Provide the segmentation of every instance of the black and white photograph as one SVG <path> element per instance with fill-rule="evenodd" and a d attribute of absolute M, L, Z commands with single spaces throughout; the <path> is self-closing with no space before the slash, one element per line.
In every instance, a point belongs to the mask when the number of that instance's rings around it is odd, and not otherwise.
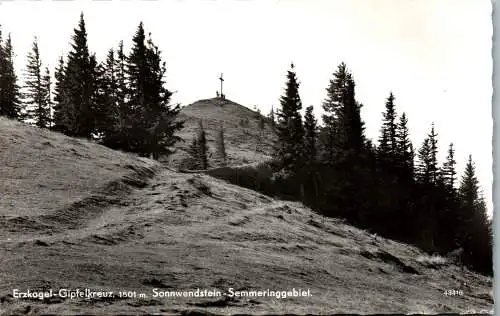
<path fill-rule="evenodd" d="M 492 2 L 488 0 L 41 0 L 0 1 L 0 315 L 226 315 L 447 314 L 494 315 L 493 267 L 493 110 Z"/>

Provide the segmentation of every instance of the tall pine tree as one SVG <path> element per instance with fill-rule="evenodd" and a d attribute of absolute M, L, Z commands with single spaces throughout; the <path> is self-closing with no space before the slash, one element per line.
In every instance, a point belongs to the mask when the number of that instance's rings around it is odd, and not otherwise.
<path fill-rule="evenodd" d="M 28 53 L 26 70 L 25 83 L 23 97 L 23 101 L 26 111 L 26 119 L 32 122 L 37 126 L 41 128 L 45 128 L 50 127 L 51 116 L 50 101 L 50 75 L 42 73 L 42 64 L 38 44 L 36 37 L 33 43 L 31 52 Z"/>
<path fill-rule="evenodd" d="M 53 122 L 53 110 L 52 89 L 52 81 L 50 72 L 48 67 L 45 67 L 45 72 L 42 78 L 42 84 L 45 88 L 46 92 L 46 101 L 48 112 L 48 128 L 52 130 Z"/>
<path fill-rule="evenodd" d="M 285 171 L 296 175 L 303 163 L 303 141 L 304 131 L 301 114 L 302 104 L 299 93 L 299 85 L 293 63 L 287 74 L 287 81 L 285 91 L 280 100 L 281 108 L 278 114 L 277 131 L 279 142 L 277 150 L 275 154 L 283 164 Z"/>
<path fill-rule="evenodd" d="M 396 123 L 397 116 L 394 101 L 395 100 L 394 96 L 391 92 L 385 103 L 386 110 L 383 114 L 383 118 L 381 131 L 381 135 L 379 139 L 379 155 L 384 159 L 388 159 L 394 161 L 396 157 L 397 151 L 397 121 Z"/>
<path fill-rule="evenodd" d="M 345 63 L 341 63 L 337 68 L 337 70 L 333 75 L 334 78 L 330 80 L 329 85 L 326 90 L 327 92 L 327 96 L 322 106 L 325 113 L 322 117 L 324 125 L 323 134 L 324 134 L 323 141 L 323 160 L 328 163 L 332 164 L 335 160 L 335 155 L 337 151 L 337 147 L 336 142 L 339 136 L 340 120 L 343 114 L 342 110 L 347 83 L 350 79 L 350 75 L 348 71 Z"/>
<path fill-rule="evenodd" d="M 364 135 L 364 123 L 361 119 L 360 113 L 362 105 L 355 100 L 355 82 L 345 63 L 341 63 L 334 75 L 327 90 L 327 97 L 322 105 L 325 112 L 323 116 L 324 127 L 323 132 L 324 132 L 322 148 L 323 150 L 323 161 L 329 163 L 344 162 L 356 157 L 361 157 L 366 146 L 366 139 Z"/>
<path fill-rule="evenodd" d="M 191 146 L 189 148 L 188 152 L 191 156 L 193 162 L 188 166 L 190 169 L 201 170 L 206 170 L 208 167 L 208 148 L 206 138 L 206 134 L 202 124 L 202 120 L 199 120 L 199 125 L 195 137 L 192 142 Z"/>
<path fill-rule="evenodd" d="M 5 43 L 2 39 L 1 32 L 0 34 L 0 116 L 5 116 L 12 119 L 20 119 L 21 108 L 19 87 L 17 83 L 17 77 L 15 73 L 14 62 L 14 55 L 10 33 Z"/>
<path fill-rule="evenodd" d="M 398 160 L 398 164 L 401 168 L 399 176 L 403 181 L 410 182 L 413 180 L 414 174 L 414 167 L 413 146 L 410 139 L 409 132 L 408 124 L 408 120 L 405 113 L 402 113 L 397 124 L 396 131 L 396 146 L 397 152 L 396 157 Z"/>
<path fill-rule="evenodd" d="M 226 166 L 227 162 L 227 156 L 225 147 L 224 130 L 223 126 L 222 124 L 217 132 L 217 133 L 215 141 L 215 151 L 216 149 L 215 156 L 219 166 Z"/>
<path fill-rule="evenodd" d="M 53 130 L 64 133 L 67 133 L 67 124 L 66 126 L 68 109 L 66 106 L 66 99 L 64 93 L 65 91 L 64 86 L 64 82 L 65 66 L 63 57 L 61 56 L 58 61 L 58 65 L 56 67 L 54 77 L 55 77 L 54 88 L 54 98 L 53 121 Z"/>
<path fill-rule="evenodd" d="M 68 55 L 66 66 L 64 72 L 63 82 L 62 86 L 63 90 L 61 104 L 61 110 L 65 113 L 63 114 L 64 120 L 64 132 L 70 136 L 91 138 L 92 134 L 95 130 L 95 116 L 93 104 L 95 93 L 95 62 L 89 52 L 87 41 L 87 35 L 83 13 L 82 12 L 78 26 L 74 31 L 72 48 Z"/>
<path fill-rule="evenodd" d="M 95 133 L 104 145 L 110 143 L 110 139 L 114 138 L 116 134 L 118 115 L 118 105 L 116 93 L 117 89 L 115 57 L 114 51 L 111 48 L 108 52 L 105 63 L 95 67 L 94 80 L 95 86 L 94 93 L 94 112 L 96 116 L 95 121 Z"/>
<path fill-rule="evenodd" d="M 444 162 L 441 174 L 443 182 L 443 183 L 447 189 L 451 192 L 455 191 L 456 174 L 455 165 L 456 167 L 455 152 L 453 145 L 453 143 L 450 143 L 448 150 L 448 152 L 445 163 Z"/>
<path fill-rule="evenodd" d="M 304 158 L 307 164 L 311 165 L 316 161 L 317 157 L 317 121 L 314 115 L 313 110 L 313 105 L 307 107 L 304 117 L 304 128 L 305 132 L 304 139 Z"/>
<path fill-rule="evenodd" d="M 175 120 L 180 110 L 180 104 L 174 106 L 170 104 L 171 92 L 165 88 L 165 79 L 166 67 L 161 58 L 161 53 L 150 37 L 146 42 L 144 27 L 141 21 L 133 38 L 133 44 L 132 51 L 127 61 L 127 77 L 129 81 L 128 98 L 129 107 L 133 120 L 128 135 L 131 140 L 132 150 L 144 156 L 152 155 L 154 159 L 158 159 L 161 154 L 170 154 L 170 149 L 180 138 L 174 133 L 183 127 L 183 122 Z"/>
<path fill-rule="evenodd" d="M 492 237 L 491 226 L 487 218 L 485 201 L 480 191 L 479 182 L 477 178 L 474 164 L 470 155 L 463 174 L 458 192 L 462 207 L 461 210 L 461 241 L 464 252 L 463 261 L 468 265 L 483 273 L 492 274 Z"/>
<path fill-rule="evenodd" d="M 418 154 L 419 158 L 419 163 L 417 172 L 419 181 L 424 184 L 429 184 L 433 185 L 436 184 L 439 177 L 439 173 L 437 157 L 437 135 L 435 132 L 434 124 L 432 124 L 431 132 L 429 133 L 427 137 L 424 141 L 420 149 Z"/>

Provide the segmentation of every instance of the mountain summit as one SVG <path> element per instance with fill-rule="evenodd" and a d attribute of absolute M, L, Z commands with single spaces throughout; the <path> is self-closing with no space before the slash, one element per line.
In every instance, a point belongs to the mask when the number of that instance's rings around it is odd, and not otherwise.
<path fill-rule="evenodd" d="M 182 108 L 178 119 L 185 121 L 183 129 L 176 134 L 185 140 L 185 142 L 181 142 L 176 145 L 178 152 L 170 157 L 169 161 L 175 165 L 178 165 L 182 159 L 186 158 L 188 148 L 196 134 L 200 120 L 207 135 L 208 149 L 209 155 L 213 153 L 215 148 L 215 138 L 218 131 L 223 127 L 224 133 L 224 139 L 228 156 L 228 165 L 239 165 L 248 163 L 259 162 L 270 158 L 273 151 L 273 144 L 276 140 L 277 136 L 269 119 L 258 112 L 228 99 L 216 98 L 210 98 L 197 101 Z M 209 166 L 213 161 L 209 157 Z"/>

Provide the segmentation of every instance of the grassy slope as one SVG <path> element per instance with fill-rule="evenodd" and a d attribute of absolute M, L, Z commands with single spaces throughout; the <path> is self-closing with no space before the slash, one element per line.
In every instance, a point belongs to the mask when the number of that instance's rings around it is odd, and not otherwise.
<path fill-rule="evenodd" d="M 0 223 L 4 224 L 24 226 L 27 218 L 34 216 L 49 216 L 55 212 L 67 211 L 69 206 L 77 202 L 87 203 L 86 199 L 92 198 L 92 193 L 117 190 L 117 181 L 125 177 L 135 174 L 135 170 L 143 168 L 152 168 L 159 165 L 145 159 L 141 160 L 131 155 L 114 151 L 102 146 L 83 140 L 66 137 L 62 135 L 0 118 L 0 174 L 3 182 L 0 188 Z"/>
<path fill-rule="evenodd" d="M 492 308 L 491 279 L 462 270 L 450 263 L 432 265 L 418 249 L 375 236 L 332 219 L 323 218 L 297 203 L 282 202 L 204 175 L 183 174 L 170 171 L 145 158 L 141 160 L 82 140 L 75 140 L 1 119 L 0 124 L 1 171 L 16 185 L 2 186 L 0 240 L 0 314 L 48 313 L 65 314 L 107 314 L 154 313 L 175 314 L 191 310 L 220 313 L 268 314 L 273 313 L 330 313 L 339 312 L 362 313 L 419 312 L 426 313 L 475 311 Z M 183 290 L 197 288 L 227 291 L 229 287 L 242 290 L 303 288 L 311 290 L 312 297 L 280 299 L 264 298 L 152 298 L 152 289 Z M 37 288 L 50 289 L 71 288 L 120 291 L 131 290 L 147 294 L 149 298 L 74 300 L 57 298 L 47 301 L 14 299 L 11 294 L 14 287 L 22 290 Z M 442 295 L 444 289 L 462 289 L 465 295 L 452 297 Z M 25 146 L 16 151 L 17 158 L 12 160 L 13 138 Z M 73 192 L 69 198 L 63 187 L 66 183 L 71 185 Z M 53 146 L 40 147 L 47 141 Z"/>
<path fill-rule="evenodd" d="M 209 152 L 215 151 L 215 140 L 216 134 L 221 125 L 224 125 L 226 150 L 228 155 L 230 165 L 236 165 L 261 161 L 269 158 L 272 152 L 272 144 L 276 137 L 275 133 L 270 126 L 266 123 L 263 132 L 259 128 L 259 114 L 241 105 L 229 100 L 213 99 L 201 100 L 182 108 L 180 118 L 186 122 L 184 128 L 177 134 L 187 141 L 179 144 L 178 148 L 181 150 L 170 159 L 174 164 L 185 156 L 185 151 L 191 143 L 197 129 L 199 119 L 203 119 L 203 125 L 207 133 Z M 248 127 L 241 127 L 239 124 L 240 120 L 248 118 L 250 123 Z"/>

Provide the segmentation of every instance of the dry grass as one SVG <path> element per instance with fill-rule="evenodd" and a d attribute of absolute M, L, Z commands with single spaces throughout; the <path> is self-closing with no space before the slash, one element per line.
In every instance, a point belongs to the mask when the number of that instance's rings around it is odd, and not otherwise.
<path fill-rule="evenodd" d="M 0 117 L 0 172 L 3 182 L 0 188 L 0 216 L 26 216 L 47 213 L 88 197 L 92 192 L 99 190 L 108 183 L 128 174 L 132 171 L 128 166 L 148 166 L 152 163 L 146 159 L 139 159 L 132 155 L 115 151 L 82 139 L 69 138 L 61 134 L 47 131 L 6 119 Z"/>

